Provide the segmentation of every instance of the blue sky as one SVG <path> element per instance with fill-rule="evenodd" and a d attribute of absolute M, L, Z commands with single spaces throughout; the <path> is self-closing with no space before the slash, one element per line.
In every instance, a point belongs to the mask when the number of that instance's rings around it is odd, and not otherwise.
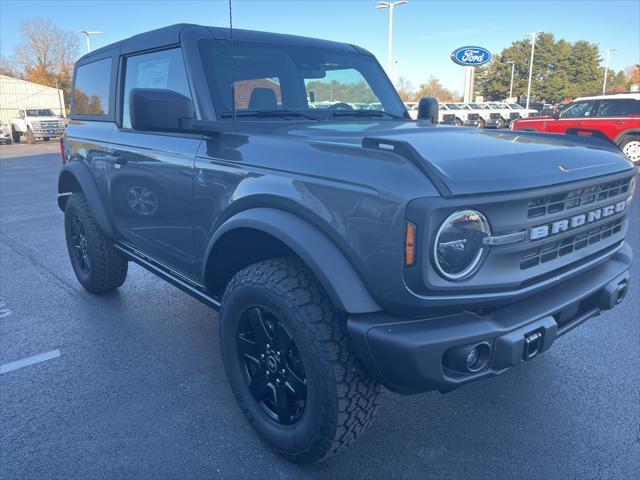
<path fill-rule="evenodd" d="M 408 77 L 415 87 L 431 75 L 437 76 L 449 88 L 461 91 L 464 83 L 463 69 L 450 61 L 450 53 L 457 47 L 472 44 L 482 46 L 497 53 L 527 32 L 542 30 L 571 41 L 583 39 L 599 44 L 601 48 L 617 48 L 611 59 L 611 69 L 620 70 L 640 61 L 640 0 L 620 0 L 456 1 L 410 0 L 408 4 L 396 8 L 394 24 L 394 56 L 397 60 L 397 72 Z M 22 20 L 37 16 L 51 20 L 64 29 L 73 30 L 85 29 L 105 32 L 91 41 L 96 48 L 141 32 L 175 23 L 186 22 L 220 26 L 228 25 L 227 1 L 133 0 L 92 1 L 88 0 L 63 1 L 0 0 L 0 54 L 11 57 L 14 45 L 19 41 L 19 25 Z M 387 10 L 375 10 L 375 0 L 293 0 L 283 1 L 233 0 L 234 27 L 303 35 L 358 44 L 373 52 L 384 66 L 387 58 Z"/>

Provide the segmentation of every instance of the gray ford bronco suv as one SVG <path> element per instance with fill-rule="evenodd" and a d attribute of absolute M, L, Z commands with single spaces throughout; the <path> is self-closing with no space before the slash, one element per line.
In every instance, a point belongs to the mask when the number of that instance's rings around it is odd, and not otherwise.
<path fill-rule="evenodd" d="M 176 24 L 127 39 L 85 55 L 76 63 L 71 122 L 61 142 L 63 161 L 58 188 L 71 264 L 80 283 L 91 293 L 109 292 L 123 285 L 131 260 L 219 311 L 220 341 L 227 377 L 243 413 L 268 445 L 294 462 L 318 462 L 357 439 L 372 422 L 380 387 L 404 394 L 449 390 L 495 375 L 538 356 L 575 327 L 621 302 L 627 291 L 632 252 L 625 240 L 628 207 L 635 188 L 634 169 L 616 147 L 595 139 L 528 132 L 499 132 L 437 125 L 437 101 L 422 99 L 417 122 L 412 119 L 374 55 L 357 46 L 294 36 Z"/>

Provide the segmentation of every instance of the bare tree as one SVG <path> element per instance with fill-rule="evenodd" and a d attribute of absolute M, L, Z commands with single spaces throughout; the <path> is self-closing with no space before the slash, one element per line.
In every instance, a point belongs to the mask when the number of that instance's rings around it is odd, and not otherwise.
<path fill-rule="evenodd" d="M 9 60 L 3 57 L 0 57 L 0 75 L 4 75 L 14 77 L 18 76 L 13 65 Z"/>
<path fill-rule="evenodd" d="M 14 50 L 15 63 L 24 79 L 48 86 L 57 86 L 65 91 L 65 100 L 69 102 L 69 96 L 74 62 L 78 55 L 80 38 L 75 32 L 62 30 L 51 21 L 38 18 L 23 21 L 21 25 L 21 40 Z"/>
<path fill-rule="evenodd" d="M 410 81 L 404 76 L 400 76 L 397 81 L 396 86 L 398 93 L 403 101 L 407 102 L 412 100 L 415 96 L 415 92 L 413 91 L 413 87 Z"/>

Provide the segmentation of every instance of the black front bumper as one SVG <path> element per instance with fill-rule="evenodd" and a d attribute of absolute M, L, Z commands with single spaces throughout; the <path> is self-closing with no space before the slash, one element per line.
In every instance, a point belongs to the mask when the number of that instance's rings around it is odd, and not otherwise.
<path fill-rule="evenodd" d="M 560 337 L 585 321 L 619 304 L 628 291 L 629 272 L 632 256 L 631 248 L 625 243 L 611 259 L 561 285 L 484 313 L 466 311 L 449 315 L 415 319 L 388 316 L 383 312 L 349 317 L 347 325 L 357 353 L 369 372 L 391 391 L 408 394 L 434 390 L 447 391 L 477 380 L 499 374 L 536 356 L 550 347 L 556 338 Z M 485 357 L 485 366 L 475 371 L 465 370 L 464 356 L 477 345 Z"/>

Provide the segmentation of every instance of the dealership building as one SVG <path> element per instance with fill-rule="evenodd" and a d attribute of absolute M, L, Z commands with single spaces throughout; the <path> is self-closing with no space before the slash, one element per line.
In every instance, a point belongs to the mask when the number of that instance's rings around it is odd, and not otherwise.
<path fill-rule="evenodd" d="M 15 117 L 19 109 L 26 108 L 46 108 L 50 109 L 57 115 L 65 115 L 64 108 L 64 95 L 62 90 L 34 83 L 4 75 L 0 75 L 0 119 L 3 123 L 7 124 L 10 118 Z"/>

